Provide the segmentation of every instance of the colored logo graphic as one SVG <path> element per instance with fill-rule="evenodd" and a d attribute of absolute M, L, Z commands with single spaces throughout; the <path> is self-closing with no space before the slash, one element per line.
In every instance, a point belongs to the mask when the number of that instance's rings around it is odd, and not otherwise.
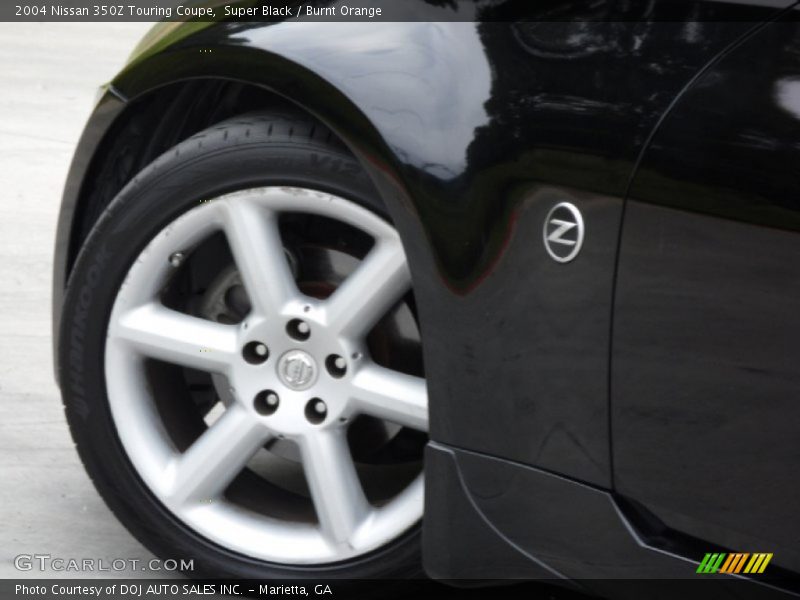
<path fill-rule="evenodd" d="M 766 567 L 773 557 L 773 553 L 707 553 L 697 569 L 696 573 L 705 574 L 712 574 L 716 573 L 723 574 L 758 574 L 763 573 Z"/>

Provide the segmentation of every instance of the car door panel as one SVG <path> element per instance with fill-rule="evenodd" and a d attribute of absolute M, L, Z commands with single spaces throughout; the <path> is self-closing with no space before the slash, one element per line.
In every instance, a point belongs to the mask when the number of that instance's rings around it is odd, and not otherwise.
<path fill-rule="evenodd" d="M 733 550 L 775 552 L 774 565 L 800 570 L 800 483 L 800 320 L 797 309 L 800 298 L 800 170 L 800 29 L 789 20 L 767 26 L 709 68 L 681 98 L 659 128 L 634 180 L 626 209 L 620 249 L 614 318 L 611 399 L 614 483 L 617 492 L 642 504 L 672 529 Z"/>

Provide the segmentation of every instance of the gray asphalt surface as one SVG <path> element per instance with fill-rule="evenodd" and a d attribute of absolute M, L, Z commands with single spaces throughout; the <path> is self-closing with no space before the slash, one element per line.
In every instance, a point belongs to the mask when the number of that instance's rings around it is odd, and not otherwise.
<path fill-rule="evenodd" d="M 50 288 L 52 253 L 57 212 L 68 165 L 99 86 L 113 76 L 149 25 L 144 23 L 45 24 L 31 23 L 0 23 L 0 250 L 0 578 L 86 576 L 91 574 L 15 570 L 12 558 L 21 554 L 46 554 L 61 558 L 128 559 L 148 560 L 152 557 L 115 519 L 94 490 L 79 461 L 67 429 L 53 376 L 50 333 Z M 143 576 L 142 572 L 122 571 L 119 576 Z"/>

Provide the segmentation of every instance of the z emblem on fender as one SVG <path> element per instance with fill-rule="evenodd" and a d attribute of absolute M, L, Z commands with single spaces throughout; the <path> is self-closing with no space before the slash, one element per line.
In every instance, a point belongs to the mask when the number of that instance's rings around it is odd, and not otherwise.
<path fill-rule="evenodd" d="M 553 207 L 548 213 L 544 223 L 543 236 L 545 248 L 552 259 L 560 263 L 566 263 L 572 261 L 581 250 L 584 239 L 585 230 L 582 215 L 576 206 L 567 202 L 562 202 Z"/>

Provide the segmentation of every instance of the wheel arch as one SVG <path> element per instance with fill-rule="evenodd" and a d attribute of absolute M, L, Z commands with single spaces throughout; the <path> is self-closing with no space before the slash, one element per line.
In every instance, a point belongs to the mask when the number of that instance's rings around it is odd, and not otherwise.
<path fill-rule="evenodd" d="M 57 224 L 53 284 L 53 324 L 54 348 L 58 348 L 58 334 L 63 293 L 79 249 L 102 210 L 135 174 L 162 152 L 216 122 L 253 110 L 293 110 L 324 124 L 349 148 L 371 177 L 408 250 L 413 248 L 408 262 L 413 274 L 421 256 L 431 256 L 419 241 L 425 236 L 415 209 L 401 177 L 401 163 L 396 149 L 391 149 L 357 101 L 350 98 L 326 77 L 302 63 L 301 57 L 284 55 L 279 49 L 233 43 L 231 33 L 219 32 L 219 26 L 201 32 L 206 37 L 191 35 L 155 52 L 141 50 L 110 84 L 106 86 L 84 130 L 68 173 Z M 357 55 L 342 60 L 357 60 Z"/>

